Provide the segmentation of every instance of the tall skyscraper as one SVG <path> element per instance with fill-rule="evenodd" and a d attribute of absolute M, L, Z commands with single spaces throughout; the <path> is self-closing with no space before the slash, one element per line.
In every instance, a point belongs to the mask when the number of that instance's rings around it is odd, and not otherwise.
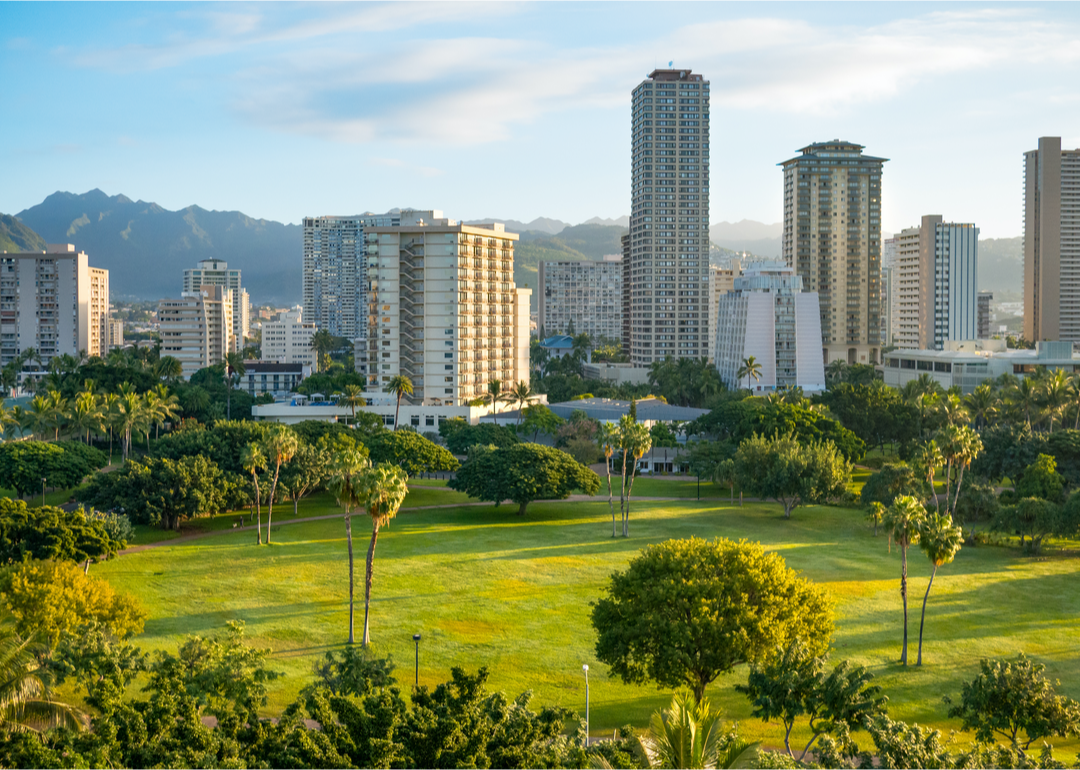
<path fill-rule="evenodd" d="M 240 269 L 230 269 L 226 261 L 216 260 L 201 260 L 196 268 L 186 269 L 184 273 L 182 293 L 198 292 L 202 286 L 216 285 L 224 287 L 231 294 L 233 331 L 230 339 L 236 353 L 242 350 L 245 339 L 250 336 L 250 299 L 247 291 L 242 288 Z"/>
<path fill-rule="evenodd" d="M 708 357 L 711 324 L 708 318 L 709 234 L 709 82 L 688 69 L 656 69 L 632 93 L 632 211 L 630 221 L 629 283 L 624 283 L 630 319 L 628 339 L 623 340 L 634 366 L 645 367 L 668 356 L 700 358 Z"/>
<path fill-rule="evenodd" d="M 978 338 L 983 340 L 991 338 L 991 305 L 993 298 L 993 293 L 989 291 L 980 291 L 978 294 Z"/>
<path fill-rule="evenodd" d="M 881 177 L 885 158 L 862 155 L 863 146 L 838 139 L 809 145 L 800 150 L 801 155 L 781 163 L 784 170 L 784 208 L 783 257 L 802 278 L 805 291 L 817 291 L 820 299 L 823 357 L 825 365 L 839 359 L 851 364 L 874 364 L 879 362 L 881 297 L 880 290 L 881 260 Z"/>
<path fill-rule="evenodd" d="M 1024 224 L 1024 275 L 1023 279 L 1024 305 L 1024 337 L 1031 341 L 1080 341 L 1080 205 L 1080 149 L 1062 151 L 1060 137 L 1041 137 L 1037 149 L 1025 153 Z"/>
<path fill-rule="evenodd" d="M 899 276 L 899 264 L 898 255 L 899 241 L 897 237 L 882 240 L 882 318 L 881 322 L 882 334 L 882 347 L 894 346 L 898 330 L 899 320 L 899 294 L 898 290 Z"/>

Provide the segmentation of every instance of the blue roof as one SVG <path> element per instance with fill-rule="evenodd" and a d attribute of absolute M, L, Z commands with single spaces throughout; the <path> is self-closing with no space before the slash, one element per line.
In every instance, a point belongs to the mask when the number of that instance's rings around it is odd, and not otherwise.
<path fill-rule="evenodd" d="M 549 348 L 572 349 L 573 345 L 573 337 L 566 335 L 558 335 L 549 337 L 539 343 L 542 348 Z"/>

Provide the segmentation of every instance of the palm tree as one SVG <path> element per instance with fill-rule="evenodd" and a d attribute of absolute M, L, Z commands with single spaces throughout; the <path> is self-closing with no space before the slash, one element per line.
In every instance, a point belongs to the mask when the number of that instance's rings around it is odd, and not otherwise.
<path fill-rule="evenodd" d="M 936 412 L 945 425 L 966 425 L 970 420 L 969 412 L 959 396 L 952 394 L 947 394 L 940 399 L 936 405 Z"/>
<path fill-rule="evenodd" d="M 605 458 L 605 464 L 609 493 L 609 509 L 612 519 L 612 537 L 616 537 L 616 524 L 613 506 L 613 494 L 611 478 L 610 460 L 619 444 L 619 432 L 616 426 L 608 422 L 600 422 L 597 429 L 596 438 L 599 447 Z"/>
<path fill-rule="evenodd" d="M 353 447 L 340 452 L 334 460 L 327 486 L 337 501 L 345 510 L 344 518 L 346 531 L 349 566 L 349 644 L 354 644 L 354 556 L 351 525 L 351 510 L 360 505 L 359 496 L 363 482 L 363 477 L 370 464 L 366 457 Z"/>
<path fill-rule="evenodd" d="M 33 636 L 23 640 L 16 631 L 12 620 L 6 617 L 0 624 L 0 730 L 12 732 L 28 731 L 39 732 L 58 727 L 66 727 L 77 730 L 85 726 L 85 717 L 75 707 L 51 699 L 41 663 L 48 653 L 47 647 L 35 641 Z"/>
<path fill-rule="evenodd" d="M 1041 397 L 1038 386 L 1034 379 L 1030 377 L 1023 377 L 1011 390 L 1010 397 L 1023 414 L 1026 424 L 1030 429 L 1032 420 L 1032 411 L 1037 412 Z"/>
<path fill-rule="evenodd" d="M 367 471 L 363 476 L 358 495 L 358 501 L 366 510 L 372 522 L 372 536 L 368 551 L 366 564 L 365 601 L 365 615 L 362 644 L 366 647 L 370 644 L 369 623 L 370 596 L 373 576 L 373 562 L 380 526 L 386 523 L 396 515 L 408 491 L 406 473 L 400 466 L 390 463 L 381 463 Z"/>
<path fill-rule="evenodd" d="M 1047 377 L 1042 386 L 1042 402 L 1050 422 L 1048 431 L 1052 433 L 1055 419 L 1062 414 L 1070 399 L 1069 388 L 1069 380 L 1067 374 L 1061 369 L 1055 371 Z"/>
<path fill-rule="evenodd" d="M 721 715 L 703 697 L 695 701 L 695 694 L 682 690 L 674 694 L 668 708 L 653 713 L 648 731 L 639 740 L 650 765 L 655 768 L 684 768 L 691 769 L 743 767 L 753 766 L 758 746 L 737 740 L 725 750 L 721 748 L 724 737 Z"/>
<path fill-rule="evenodd" d="M 874 528 L 873 534 L 877 538 L 879 526 L 883 520 L 886 510 L 884 504 L 878 501 L 874 501 L 870 503 L 870 508 L 866 516 L 867 520 L 873 524 Z"/>
<path fill-rule="evenodd" d="M 157 398 L 156 407 L 156 412 L 154 416 L 155 428 L 155 438 L 159 437 L 160 428 L 164 426 L 166 422 L 170 422 L 178 416 L 180 408 L 178 397 L 169 391 L 168 387 L 160 382 L 153 391 Z"/>
<path fill-rule="evenodd" d="M 937 467 L 944 464 L 944 457 L 935 440 L 930 440 L 917 449 L 914 459 L 914 465 L 922 470 L 922 475 L 930 486 L 934 496 L 935 507 L 940 508 L 936 487 L 934 481 Z"/>
<path fill-rule="evenodd" d="M 254 504 L 257 521 L 257 545 L 262 545 L 261 528 L 261 495 L 258 478 L 258 474 L 266 468 L 266 458 L 261 447 L 256 444 L 248 444 L 241 453 L 241 463 L 244 470 L 252 475 L 254 491 Z"/>
<path fill-rule="evenodd" d="M 173 382 L 183 376 L 183 368 L 181 362 L 173 356 L 162 356 L 154 365 L 154 372 L 157 377 L 167 382 Z"/>
<path fill-rule="evenodd" d="M 938 568 L 944 564 L 951 563 L 961 547 L 963 536 L 962 529 L 954 524 L 951 516 L 938 513 L 926 518 L 919 535 L 919 547 L 931 562 L 932 570 L 924 598 L 920 623 L 917 661 L 916 665 L 921 667 L 922 661 L 923 634 L 927 601 Z"/>
<path fill-rule="evenodd" d="M 118 409 L 119 395 L 112 393 L 104 393 L 100 399 L 103 423 L 108 431 L 109 437 L 109 464 L 112 465 L 113 449 L 113 438 L 118 416 Z"/>
<path fill-rule="evenodd" d="M 998 399 L 989 383 L 983 383 L 974 389 L 974 391 L 965 398 L 965 404 L 975 422 L 976 429 L 985 425 L 997 414 Z M 1078 411 L 1078 419 L 1080 419 L 1080 411 Z"/>
<path fill-rule="evenodd" d="M 47 395 L 48 403 L 48 411 L 54 432 L 54 441 L 58 441 L 60 427 L 64 424 L 68 409 L 68 401 L 58 390 L 49 390 Z"/>
<path fill-rule="evenodd" d="M 512 404 L 516 405 L 519 412 L 519 417 L 518 422 L 520 425 L 522 418 L 522 411 L 536 396 L 529 383 L 523 380 L 517 383 L 507 396 L 507 401 Z"/>
<path fill-rule="evenodd" d="M 104 427 L 104 419 L 98 400 L 92 391 L 88 390 L 77 394 L 71 413 L 71 423 L 78 430 L 80 437 L 85 439 L 85 443 L 89 446 L 91 433 L 101 431 Z"/>
<path fill-rule="evenodd" d="M 497 406 L 499 402 L 505 400 L 505 396 L 502 392 L 502 381 L 499 379 L 494 379 L 487 384 L 487 392 L 480 397 L 481 402 L 492 404 L 494 422 L 497 426 Z"/>
<path fill-rule="evenodd" d="M 358 386 L 354 384 L 350 384 L 345 386 L 343 395 L 339 398 L 338 402 L 339 406 L 350 407 L 354 424 L 355 418 L 356 407 L 361 406 L 365 406 L 367 402 L 363 395 L 363 390 Z"/>
<path fill-rule="evenodd" d="M 266 438 L 265 449 L 268 461 L 274 465 L 274 474 L 268 504 L 268 520 L 266 544 L 270 544 L 271 536 L 272 511 L 280 472 L 281 465 L 290 461 L 297 452 L 299 444 L 297 435 L 290 429 L 284 426 L 279 426 Z"/>
<path fill-rule="evenodd" d="M 326 368 L 330 351 L 334 349 L 335 343 L 334 337 L 327 329 L 318 329 L 311 339 L 310 348 L 316 352 L 316 370 L 320 371 Z"/>
<path fill-rule="evenodd" d="M 636 468 L 641 458 L 652 448 L 652 438 L 647 427 L 631 419 L 629 415 L 624 415 L 619 421 L 619 447 L 623 452 L 623 465 L 622 474 L 623 486 L 621 490 L 620 507 L 622 514 L 622 536 L 629 537 L 628 526 L 630 512 L 630 503 L 632 488 L 636 473 Z M 632 461 L 629 485 L 626 484 L 626 463 L 628 455 Z"/>
<path fill-rule="evenodd" d="M 946 464 L 945 512 L 955 512 L 964 472 L 976 458 L 983 447 L 981 439 L 975 431 L 968 426 L 948 426 L 939 432 L 937 442 Z M 953 469 L 957 470 L 956 492 L 950 504 L 950 486 Z"/>
<path fill-rule="evenodd" d="M 826 376 L 826 380 L 829 385 L 839 384 L 844 380 L 846 372 L 848 366 L 847 362 L 842 359 L 836 359 L 828 364 L 825 372 Z"/>
<path fill-rule="evenodd" d="M 139 430 L 146 420 L 146 407 L 139 395 L 133 391 L 122 392 L 117 404 L 117 426 L 122 435 L 122 460 L 127 461 L 130 452 L 132 432 Z"/>
<path fill-rule="evenodd" d="M 227 412 L 226 417 L 231 420 L 231 393 L 235 383 L 245 374 L 246 369 L 244 363 L 243 354 L 236 352 L 230 352 L 225 354 L 225 361 L 224 359 L 227 394 Z"/>
<path fill-rule="evenodd" d="M 901 575 L 901 593 L 904 617 L 902 654 L 900 660 L 903 665 L 907 666 L 908 633 L 907 582 L 907 551 L 910 546 L 919 543 L 920 531 L 926 517 L 925 509 L 913 496 L 901 495 L 896 498 L 884 517 L 884 523 L 890 534 L 890 545 L 894 540 L 901 549 L 902 568 Z"/>
<path fill-rule="evenodd" d="M 751 356 L 743 360 L 742 364 L 737 372 L 737 379 L 741 380 L 744 375 L 747 379 L 747 389 L 751 390 L 750 381 L 752 377 L 755 382 L 761 380 L 761 366 L 756 360 L 756 356 Z"/>
<path fill-rule="evenodd" d="M 3 399 L 0 397 L 0 437 L 6 434 L 8 426 L 17 426 L 19 422 L 18 416 L 14 410 L 19 408 L 7 409 L 3 404 Z"/>
<path fill-rule="evenodd" d="M 384 388 L 384 392 L 395 395 L 397 401 L 394 426 L 396 431 L 398 427 L 398 418 L 401 400 L 404 395 L 413 395 L 413 383 L 409 377 L 402 375 L 395 375 L 387 384 Z"/>
<path fill-rule="evenodd" d="M 37 395 L 29 402 L 29 409 L 23 411 L 21 425 L 25 429 L 29 430 L 42 441 L 55 423 L 52 414 L 53 407 L 48 399 L 42 395 Z"/>

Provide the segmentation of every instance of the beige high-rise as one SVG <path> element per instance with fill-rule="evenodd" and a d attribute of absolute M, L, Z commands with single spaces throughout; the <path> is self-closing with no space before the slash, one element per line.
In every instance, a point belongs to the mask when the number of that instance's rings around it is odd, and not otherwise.
<path fill-rule="evenodd" d="M 709 285 L 709 316 L 710 324 L 716 325 L 718 321 L 718 314 L 720 299 L 726 294 L 734 290 L 734 280 L 741 275 L 741 264 L 739 259 L 732 259 L 727 267 L 715 266 L 710 266 Z M 710 363 L 716 363 L 716 334 L 712 334 L 709 345 L 708 358 Z"/>
<path fill-rule="evenodd" d="M 1024 206 L 1024 265 L 1023 286 L 1024 308 L 1024 337 L 1031 341 L 1080 341 L 1080 149 L 1062 151 L 1060 137 L 1041 137 L 1038 142 L 1038 149 L 1025 153 Z"/>
<path fill-rule="evenodd" d="M 801 149 L 801 155 L 781 163 L 784 170 L 784 208 L 783 257 L 802 278 L 805 292 L 817 291 L 820 299 L 823 358 L 826 365 L 835 360 L 863 364 L 878 364 L 880 351 L 881 199 L 881 177 L 885 158 L 862 155 L 863 145 L 837 140 L 811 144 Z"/>
<path fill-rule="evenodd" d="M 232 338 L 233 323 L 231 293 L 226 287 L 215 285 L 201 287 L 196 292 L 183 292 L 180 299 L 163 299 L 159 301 L 158 312 L 159 329 L 161 340 L 161 355 L 176 358 L 182 365 L 182 376 L 188 380 L 196 371 L 224 362 L 226 354 L 234 350 Z"/>
<path fill-rule="evenodd" d="M 413 395 L 404 400 L 417 405 L 465 405 L 485 393 L 489 382 L 500 379 L 504 393 L 520 381 L 529 382 L 529 303 L 532 290 L 516 288 L 513 277 L 513 249 L 519 235 L 505 232 L 502 225 L 462 225 L 445 218 L 406 226 L 365 228 L 370 288 L 368 307 L 368 391 L 380 394 L 394 376 L 405 375 L 413 382 Z"/>
<path fill-rule="evenodd" d="M 219 260 L 201 260 L 196 268 L 184 270 L 182 292 L 196 292 L 203 286 L 217 285 L 224 286 L 230 293 L 233 312 L 233 327 L 231 338 L 234 352 L 239 352 L 243 347 L 245 339 L 250 336 L 250 300 L 248 292 L 242 288 L 240 269 L 230 269 L 227 262 Z"/>
<path fill-rule="evenodd" d="M 629 281 L 624 283 L 630 321 L 628 336 L 623 345 L 635 366 L 644 367 L 670 356 L 677 358 L 707 358 L 710 345 L 708 281 L 709 271 L 709 82 L 688 69 L 656 69 L 632 93 L 632 211 L 630 220 Z"/>

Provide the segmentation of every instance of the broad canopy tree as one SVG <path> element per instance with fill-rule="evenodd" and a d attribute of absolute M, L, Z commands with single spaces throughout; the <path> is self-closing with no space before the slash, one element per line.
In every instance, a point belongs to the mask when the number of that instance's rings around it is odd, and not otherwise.
<path fill-rule="evenodd" d="M 397 430 L 395 431 L 382 431 L 363 437 L 363 443 L 368 449 L 371 462 L 376 465 L 385 462 L 401 466 L 410 477 L 423 472 L 455 471 L 459 465 L 457 459 L 446 449 L 436 444 L 412 430 Z"/>
<path fill-rule="evenodd" d="M 503 448 L 473 446 L 468 458 L 448 485 L 452 489 L 463 492 L 478 500 L 495 502 L 497 506 L 507 499 L 518 504 L 518 515 L 524 515 L 530 502 L 540 499 L 564 499 L 577 489 L 590 496 L 599 492 L 600 480 L 597 474 L 560 450 L 536 444 L 522 443 Z"/>
<path fill-rule="evenodd" d="M 776 436 L 769 438 L 756 435 L 743 441 L 734 457 L 735 471 L 741 489 L 752 496 L 774 500 L 783 506 L 785 518 L 789 518 L 794 508 L 802 504 L 821 504 L 843 496 L 850 478 L 851 466 L 830 442 L 812 442 L 804 445 L 792 436 Z"/>

